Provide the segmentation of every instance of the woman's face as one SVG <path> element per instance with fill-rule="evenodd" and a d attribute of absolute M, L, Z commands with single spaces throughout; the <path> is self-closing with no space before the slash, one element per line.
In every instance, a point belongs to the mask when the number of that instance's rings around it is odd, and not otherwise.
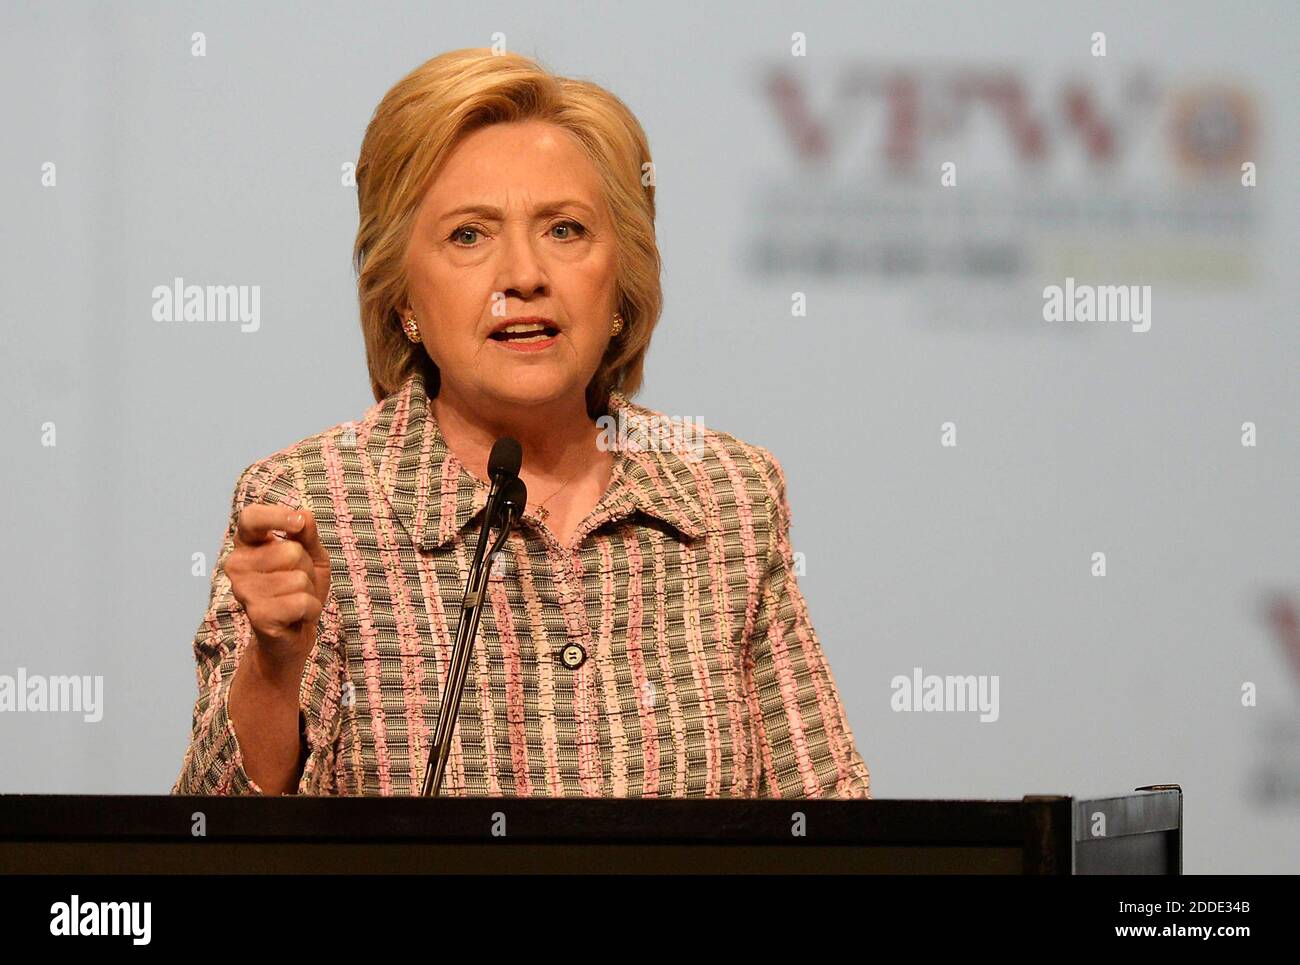
<path fill-rule="evenodd" d="M 596 170 L 567 131 L 547 122 L 496 123 L 469 134 L 454 150 L 421 204 L 405 259 L 411 310 L 416 314 L 424 346 L 440 371 L 442 396 L 493 409 L 563 402 L 585 409 L 585 391 L 607 347 L 615 308 L 615 249 L 613 231 Z M 510 320 L 529 316 L 546 318 L 547 338 L 505 340 L 496 332 Z"/>

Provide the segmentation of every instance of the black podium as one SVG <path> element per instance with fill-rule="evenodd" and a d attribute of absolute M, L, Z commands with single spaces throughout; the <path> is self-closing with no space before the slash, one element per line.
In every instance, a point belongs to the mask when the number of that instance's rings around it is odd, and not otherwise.
<path fill-rule="evenodd" d="M 705 800 L 695 799 L 219 797 L 0 795 L 0 874 L 221 873 L 783 873 L 1182 874 L 1182 793 L 1179 785 L 1154 785 L 1108 797 L 1033 795 L 1017 800 Z"/>

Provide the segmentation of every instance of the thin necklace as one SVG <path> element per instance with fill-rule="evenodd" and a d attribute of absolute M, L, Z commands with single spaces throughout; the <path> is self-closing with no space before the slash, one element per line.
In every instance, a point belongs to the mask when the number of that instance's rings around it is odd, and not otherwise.
<path fill-rule="evenodd" d="M 544 521 L 548 518 L 549 512 L 545 507 L 547 503 L 566 487 L 582 472 L 581 468 L 564 483 L 537 506 L 535 513 L 539 521 Z"/>

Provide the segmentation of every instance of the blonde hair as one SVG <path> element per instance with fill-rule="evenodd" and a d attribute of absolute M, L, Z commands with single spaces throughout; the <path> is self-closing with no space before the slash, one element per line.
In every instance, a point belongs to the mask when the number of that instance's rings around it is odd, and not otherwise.
<path fill-rule="evenodd" d="M 371 385 L 376 400 L 381 400 L 422 368 L 430 396 L 438 394 L 438 369 L 420 344 L 409 342 L 401 328 L 400 307 L 408 303 L 404 262 L 417 208 L 453 148 L 467 133 L 493 123 L 532 120 L 548 121 L 570 132 L 598 172 L 615 233 L 617 310 L 624 319 L 623 332 L 611 344 L 587 390 L 587 409 L 594 418 L 605 411 L 611 388 L 630 396 L 640 387 L 650 338 L 662 310 L 661 263 L 655 236 L 654 185 L 642 181 L 651 161 L 647 138 L 635 116 L 619 98 L 593 83 L 556 76 L 528 58 L 513 53 L 494 54 L 486 47 L 445 52 L 412 70 L 385 94 L 367 127 L 356 169 L 359 221 L 353 259 L 358 276 L 360 311 Z"/>

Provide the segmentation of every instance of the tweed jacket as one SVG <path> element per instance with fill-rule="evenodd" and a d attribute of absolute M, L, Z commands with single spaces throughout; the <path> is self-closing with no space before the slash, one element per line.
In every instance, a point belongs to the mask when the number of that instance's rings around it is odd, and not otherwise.
<path fill-rule="evenodd" d="M 495 559 L 441 792 L 452 796 L 869 797 L 869 778 L 795 576 L 784 474 L 771 452 L 703 427 L 689 449 L 643 431 L 618 447 L 609 488 L 565 547 L 530 508 Z M 331 561 L 331 586 L 299 690 L 306 758 L 297 793 L 339 795 L 419 795 L 487 487 L 463 467 L 440 434 L 422 375 L 417 374 L 355 421 L 340 424 L 253 463 L 239 476 L 206 612 L 193 640 L 198 686 L 190 739 L 174 794 L 261 794 L 246 771 L 226 699 L 235 670 L 253 635 L 224 571 L 239 510 L 254 501 L 310 508 Z M 626 428 L 666 426 L 667 418 L 614 392 L 607 412 Z"/>

